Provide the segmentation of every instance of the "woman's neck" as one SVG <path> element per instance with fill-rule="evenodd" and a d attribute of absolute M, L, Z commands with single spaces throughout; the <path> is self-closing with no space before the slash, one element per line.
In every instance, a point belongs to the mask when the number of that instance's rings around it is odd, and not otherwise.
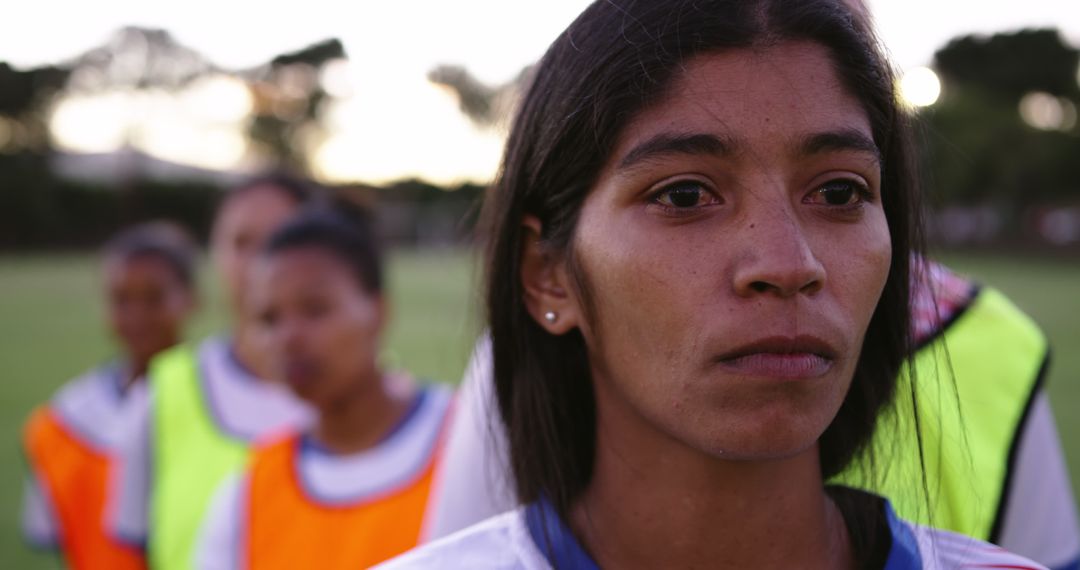
<path fill-rule="evenodd" d="M 853 554 L 841 512 L 825 494 L 815 447 L 790 458 L 759 462 L 720 460 L 676 441 L 645 424 L 645 419 L 628 410 L 630 417 L 601 404 L 597 411 L 597 444 L 593 475 L 588 488 L 570 509 L 571 526 L 601 567 L 622 568 L 680 567 L 685 568 L 854 568 Z"/>
<path fill-rule="evenodd" d="M 235 358 L 244 369 L 250 372 L 253 377 L 260 380 L 269 382 L 268 377 L 263 368 L 261 359 L 259 358 L 260 352 L 254 345 L 250 334 L 245 333 L 243 326 L 238 326 L 233 332 L 231 349 Z"/>
<path fill-rule="evenodd" d="M 336 453 L 346 454 L 358 452 L 376 446 L 407 413 L 415 397 L 415 390 L 410 381 L 403 386 L 401 378 L 385 377 L 378 371 L 374 371 L 375 381 L 358 382 L 357 386 L 364 386 L 340 395 L 318 410 L 318 420 L 312 432 L 313 438 L 324 447 Z"/>
<path fill-rule="evenodd" d="M 120 389 L 122 393 L 127 393 L 136 383 L 143 381 L 148 371 L 150 358 L 141 358 L 133 357 L 128 360 L 126 364 L 122 364 L 120 370 Z"/>

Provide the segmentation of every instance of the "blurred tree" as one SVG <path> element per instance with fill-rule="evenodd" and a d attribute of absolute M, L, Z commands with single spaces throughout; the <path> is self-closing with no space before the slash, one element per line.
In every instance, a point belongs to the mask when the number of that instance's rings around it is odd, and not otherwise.
<path fill-rule="evenodd" d="M 105 43 L 78 56 L 71 65 L 72 74 L 68 87 L 73 90 L 90 91 L 125 89 L 141 89 L 160 88 L 168 90 L 175 90 L 206 74 L 217 70 L 216 66 L 198 52 L 179 43 L 166 30 L 129 26 L 116 31 Z"/>
<path fill-rule="evenodd" d="M 937 104 L 921 113 L 926 122 L 926 149 L 931 191 L 937 204 L 990 206 L 1001 215 L 1007 228 L 1016 233 L 1025 211 L 1035 204 L 1063 203 L 1080 200 L 1080 130 L 1076 124 L 1075 109 L 1080 106 L 1080 87 L 1077 78 L 1080 50 L 1066 44 L 1057 30 L 1028 30 L 985 37 L 970 36 L 954 39 L 935 54 L 935 65 L 943 81 L 943 96 Z M 1062 118 L 1057 126 L 1043 130 L 1026 123 L 1020 112 L 1020 101 L 1034 91 L 1055 96 Z"/>
<path fill-rule="evenodd" d="M 267 152 L 276 162 L 308 171 L 305 143 L 302 139 L 306 129 L 317 128 L 320 107 L 329 96 L 319 81 L 319 72 L 328 63 L 347 58 L 344 47 L 338 39 L 328 39 L 296 51 L 278 55 L 267 64 L 246 72 L 254 86 L 256 95 L 256 108 L 248 132 L 249 136 Z"/>
<path fill-rule="evenodd" d="M 1080 51 L 1066 43 L 1057 29 L 1036 29 L 984 36 L 966 36 L 954 39 L 935 53 L 935 66 L 946 83 L 954 87 L 976 88 L 988 94 L 1004 97 L 1014 104 L 1027 92 L 1040 91 L 1063 97 L 1077 98 L 1080 94 L 1077 78 L 1077 70 L 1080 63 Z"/>
<path fill-rule="evenodd" d="M 441 65 L 431 70 L 428 75 L 429 81 L 447 88 L 457 97 L 460 111 L 476 125 L 480 127 L 489 127 L 504 124 L 512 113 L 520 94 L 531 76 L 532 66 L 525 67 L 511 80 L 498 86 L 490 86 L 478 80 L 464 67 L 453 65 Z"/>
<path fill-rule="evenodd" d="M 122 224 L 164 214 L 201 230 L 218 188 L 208 184 L 196 184 L 181 180 L 163 182 L 133 180 L 117 185 L 85 180 L 67 180 L 58 175 L 55 167 L 58 156 L 52 147 L 49 124 L 51 110 L 63 97 L 117 90 L 177 90 L 217 68 L 199 53 L 176 42 L 167 31 L 130 27 L 118 30 L 105 43 L 57 65 L 20 71 L 0 62 L 0 249 L 51 246 L 84 245 L 102 240 Z"/>
<path fill-rule="evenodd" d="M 0 61 L 0 114 L 14 118 L 33 109 L 38 101 L 63 87 L 69 73 L 68 69 L 52 66 L 37 68 L 25 71 L 16 70 L 6 63 Z"/>
<path fill-rule="evenodd" d="M 317 69 L 329 61 L 346 58 L 346 53 L 343 44 L 337 38 L 330 38 L 316 43 L 296 51 L 275 56 L 270 63 L 271 67 L 278 68 L 295 64 L 305 64 Z"/>
<path fill-rule="evenodd" d="M 0 153 L 27 150 L 37 152 L 45 152 L 50 145 L 46 120 L 47 107 L 57 92 L 61 90 L 66 82 L 70 71 L 61 67 L 49 66 L 23 71 L 14 69 L 4 62 L 0 62 L 0 121 L 4 121 L 6 133 L 0 141 Z"/>

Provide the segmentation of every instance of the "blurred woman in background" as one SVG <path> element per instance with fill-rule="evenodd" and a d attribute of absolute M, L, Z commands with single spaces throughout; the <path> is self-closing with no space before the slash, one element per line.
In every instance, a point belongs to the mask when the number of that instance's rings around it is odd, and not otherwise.
<path fill-rule="evenodd" d="M 318 413 L 312 426 L 258 447 L 244 475 L 229 479 L 217 494 L 203 528 L 197 555 L 197 567 L 203 570 L 292 568 L 347 569 L 368 567 L 416 546 L 424 521 L 430 485 L 450 402 L 450 391 L 443 387 L 417 387 L 408 375 L 384 373 L 376 363 L 387 318 L 387 301 L 384 295 L 381 257 L 370 218 L 316 210 L 290 222 L 270 239 L 251 276 L 249 302 L 255 321 L 252 334 L 262 348 L 271 378 L 285 384 Z"/>
<path fill-rule="evenodd" d="M 250 443 L 270 433 L 307 423 L 311 412 L 283 386 L 264 379 L 261 356 L 251 339 L 250 323 L 245 311 L 247 290 L 246 279 L 253 258 L 272 233 L 310 201 L 317 199 L 320 190 L 306 181 L 282 175 L 271 175 L 253 179 L 227 192 L 217 211 L 211 237 L 211 253 L 228 302 L 232 330 L 226 335 L 209 338 L 194 346 L 182 345 L 157 357 L 149 367 L 147 389 L 129 410 L 123 424 L 126 438 L 121 450 L 122 467 L 112 487 L 109 526 L 116 537 L 130 544 L 144 546 L 150 565 L 157 569 L 190 568 L 196 532 L 212 493 L 226 475 L 244 466 Z"/>
<path fill-rule="evenodd" d="M 486 204 L 489 220 L 487 305 L 498 407 L 506 432 L 517 499 L 525 506 L 389 562 L 384 568 L 871 568 L 1038 567 L 1032 563 L 979 541 L 903 521 L 881 496 L 825 483 L 853 464 L 870 470 L 889 461 L 854 463 L 874 434 L 878 416 L 896 396 L 897 378 L 913 347 L 910 323 L 911 254 L 920 252 L 917 188 L 905 114 L 898 107 L 892 74 L 868 28 L 839 0 L 596 1 L 556 40 L 539 65 L 509 137 L 501 174 Z"/>
<path fill-rule="evenodd" d="M 111 457 L 117 450 L 120 439 L 118 420 L 133 398 L 152 358 L 178 343 L 196 303 L 195 246 L 189 236 L 176 225 L 156 221 L 124 230 L 105 246 L 103 265 L 106 313 L 111 331 L 121 349 L 121 355 L 115 360 L 90 371 L 66 384 L 49 403 L 36 409 L 25 427 L 24 445 L 31 472 L 27 487 L 23 521 L 26 538 L 35 545 L 59 548 L 68 567 L 76 569 L 99 568 L 141 568 L 140 553 L 112 539 L 103 528 L 109 471 L 116 467 Z"/>

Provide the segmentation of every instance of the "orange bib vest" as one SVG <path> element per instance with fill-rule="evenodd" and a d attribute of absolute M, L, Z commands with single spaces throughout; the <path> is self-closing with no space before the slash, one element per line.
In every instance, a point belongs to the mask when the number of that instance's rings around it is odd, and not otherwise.
<path fill-rule="evenodd" d="M 25 426 L 24 443 L 33 472 L 49 498 L 60 527 L 61 543 L 64 558 L 68 567 L 74 570 L 120 570 L 139 569 L 144 567 L 141 554 L 134 548 L 121 544 L 105 533 L 104 519 L 110 463 L 108 453 L 93 447 L 73 433 L 48 406 L 36 409 Z"/>
<path fill-rule="evenodd" d="M 427 464 L 415 478 L 384 493 L 355 503 L 335 504 L 320 503 L 310 496 L 299 479 L 298 460 L 301 440 L 298 434 L 256 451 L 250 468 L 245 510 L 244 554 L 248 569 L 257 570 L 315 568 L 326 570 L 367 568 L 409 550 L 418 544 L 438 452 L 432 453 Z"/>

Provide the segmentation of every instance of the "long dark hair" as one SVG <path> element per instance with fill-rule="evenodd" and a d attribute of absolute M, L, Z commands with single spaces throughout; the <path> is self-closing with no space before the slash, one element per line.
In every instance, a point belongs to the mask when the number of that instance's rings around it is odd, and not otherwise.
<path fill-rule="evenodd" d="M 897 102 L 893 75 L 868 25 L 839 0 L 601 0 L 593 3 L 559 36 L 538 65 L 510 132 L 499 178 L 486 199 L 484 216 L 488 232 L 487 308 L 493 347 L 494 373 L 499 409 L 508 433 L 513 474 L 519 499 L 527 503 L 546 496 L 562 517 L 591 480 L 596 442 L 595 402 L 586 349 L 580 332 L 553 337 L 527 314 L 520 274 L 524 235 L 521 225 L 524 215 L 534 215 L 542 222 L 542 244 L 552 254 L 563 257 L 579 282 L 571 245 L 581 207 L 624 126 L 661 97 L 687 61 L 698 55 L 738 48 L 766 46 L 789 40 L 807 40 L 825 46 L 844 85 L 865 110 L 882 157 L 882 199 L 892 241 L 892 261 L 886 286 L 871 320 L 851 387 L 838 413 L 820 439 L 820 463 L 824 480 L 842 471 L 870 439 L 879 412 L 894 394 L 897 375 L 909 351 L 909 280 L 911 252 L 920 250 L 917 186 L 907 115 Z"/>

